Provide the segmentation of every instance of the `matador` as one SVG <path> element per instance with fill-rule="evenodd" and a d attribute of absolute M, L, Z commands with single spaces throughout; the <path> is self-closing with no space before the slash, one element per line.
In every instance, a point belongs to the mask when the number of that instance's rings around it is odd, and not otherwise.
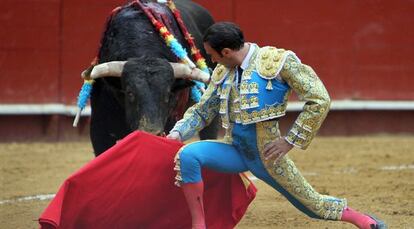
<path fill-rule="evenodd" d="M 298 209 L 310 217 L 318 219 L 342 221 L 349 222 L 360 228 L 386 228 L 385 223 L 373 216 L 363 214 L 347 206 L 346 199 L 320 194 L 308 183 L 287 154 L 292 147 L 307 149 L 327 115 L 330 105 L 330 98 L 324 85 L 310 66 L 303 64 L 294 52 L 269 46 L 261 47 L 253 43 L 245 43 L 243 33 L 235 23 L 221 22 L 211 26 L 204 36 L 204 46 L 212 61 L 219 63 L 212 74 L 211 80 L 201 101 L 187 110 L 182 120 L 178 121 L 167 137 L 183 141 L 188 139 L 212 121 L 215 116 L 220 115 L 222 126 L 225 130 L 224 139 L 197 141 L 183 146 L 176 156 L 176 184 L 182 187 L 192 216 L 193 228 L 206 228 L 202 198 L 203 184 L 200 171 L 202 167 L 228 173 L 250 172 L 282 194 Z M 293 90 L 305 104 L 302 111 L 286 134 L 282 135 L 279 129 L 279 121 L 285 114 L 289 95 Z"/>

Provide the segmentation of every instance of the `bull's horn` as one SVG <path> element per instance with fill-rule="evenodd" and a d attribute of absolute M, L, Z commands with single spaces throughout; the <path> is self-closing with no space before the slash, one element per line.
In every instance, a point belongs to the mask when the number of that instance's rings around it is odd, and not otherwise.
<path fill-rule="evenodd" d="M 126 61 L 111 61 L 113 62 L 108 62 L 104 63 L 94 66 L 90 74 L 90 78 L 95 79 L 103 77 L 110 77 L 108 76 L 115 77 L 121 77 L 124 65 L 125 65 Z M 85 72 L 83 72 L 81 77 L 85 78 Z"/>
<path fill-rule="evenodd" d="M 195 68 L 191 69 L 188 65 L 179 63 L 170 63 L 174 71 L 174 74 L 175 78 L 189 78 L 194 80 L 201 81 L 205 83 L 209 83 L 210 79 L 210 75 L 197 68 Z"/>

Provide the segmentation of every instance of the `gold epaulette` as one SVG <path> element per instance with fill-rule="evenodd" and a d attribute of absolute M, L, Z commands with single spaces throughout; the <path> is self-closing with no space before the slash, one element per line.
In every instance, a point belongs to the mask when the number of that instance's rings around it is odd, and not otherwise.
<path fill-rule="evenodd" d="M 222 83 L 228 70 L 227 69 L 224 65 L 218 64 L 214 70 L 211 77 L 211 81 L 216 85 Z"/>
<path fill-rule="evenodd" d="M 260 49 L 256 60 L 256 67 L 258 72 L 260 76 L 266 79 L 272 79 L 276 77 L 280 70 L 283 66 L 284 61 L 283 61 L 285 54 L 287 51 L 283 49 L 278 49 L 274 47 L 269 46 L 265 46 Z"/>

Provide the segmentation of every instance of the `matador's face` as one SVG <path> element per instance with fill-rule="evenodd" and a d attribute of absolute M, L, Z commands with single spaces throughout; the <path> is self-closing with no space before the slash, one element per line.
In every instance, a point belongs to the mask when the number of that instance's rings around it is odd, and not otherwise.
<path fill-rule="evenodd" d="M 237 64 L 234 57 L 233 52 L 231 49 L 226 48 L 221 51 L 221 53 L 219 53 L 208 44 L 210 43 L 205 42 L 204 45 L 206 52 L 210 57 L 212 62 L 221 64 L 229 68 L 233 68 L 238 65 Z"/>

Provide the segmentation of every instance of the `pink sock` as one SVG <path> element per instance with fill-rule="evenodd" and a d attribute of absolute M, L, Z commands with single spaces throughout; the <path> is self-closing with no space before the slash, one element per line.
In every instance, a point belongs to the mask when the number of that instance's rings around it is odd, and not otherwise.
<path fill-rule="evenodd" d="M 343 211 L 342 218 L 341 216 L 341 221 L 343 221 L 351 223 L 361 229 L 371 229 L 370 225 L 376 225 L 376 222 L 370 217 L 364 214 L 360 213 L 353 209 L 348 207 L 346 207 Z"/>
<path fill-rule="evenodd" d="M 205 224 L 192 224 L 192 228 L 190 229 L 206 229 L 206 228 Z"/>
<path fill-rule="evenodd" d="M 192 183 L 182 184 L 181 186 L 184 193 L 192 218 L 192 229 L 204 229 L 206 228 L 203 204 L 203 199 L 204 185 L 202 181 L 197 183 Z"/>

